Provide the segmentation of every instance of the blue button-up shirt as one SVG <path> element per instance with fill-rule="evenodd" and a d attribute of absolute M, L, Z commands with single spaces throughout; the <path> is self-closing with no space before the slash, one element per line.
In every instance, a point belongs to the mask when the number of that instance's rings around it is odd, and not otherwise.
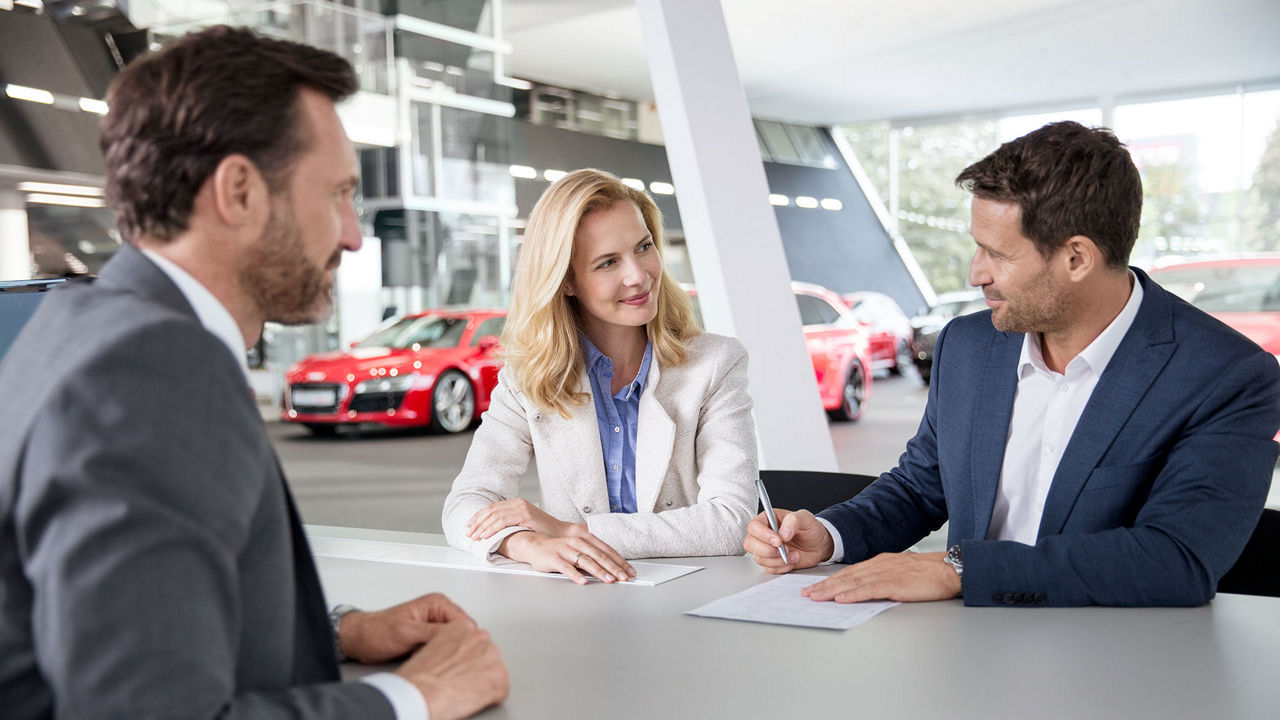
<path fill-rule="evenodd" d="M 637 513 L 636 488 L 636 449 L 639 402 L 650 367 L 652 352 L 651 344 L 647 344 L 641 365 L 634 380 L 612 395 L 613 362 L 582 335 L 587 354 L 586 367 L 592 390 L 594 406 L 599 428 L 611 512 Z"/>

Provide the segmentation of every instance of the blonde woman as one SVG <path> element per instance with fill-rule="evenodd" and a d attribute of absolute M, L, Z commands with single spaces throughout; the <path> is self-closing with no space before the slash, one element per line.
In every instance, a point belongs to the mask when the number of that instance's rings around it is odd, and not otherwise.
<path fill-rule="evenodd" d="M 755 510 L 756 444 L 747 389 L 747 353 L 739 341 L 698 331 L 688 297 L 663 269 L 661 214 L 651 198 L 603 171 L 584 169 L 566 175 L 547 189 L 530 214 L 514 279 L 512 300 L 502 340 L 506 363 L 461 472 L 444 504 L 443 525 L 450 544 L 493 560 L 505 557 L 585 583 L 588 575 L 609 583 L 635 576 L 626 558 L 736 554 Z M 516 496 L 531 458 L 536 458 L 543 503 L 542 509 Z"/>

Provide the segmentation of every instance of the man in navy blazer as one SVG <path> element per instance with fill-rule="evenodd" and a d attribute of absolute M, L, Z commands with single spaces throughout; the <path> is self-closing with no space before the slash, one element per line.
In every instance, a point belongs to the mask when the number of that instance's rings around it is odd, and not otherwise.
<path fill-rule="evenodd" d="M 1254 343 L 1166 291 L 1127 261 L 1138 232 L 1142 193 L 1139 175 L 1123 145 L 1108 130 L 1055 122 L 1007 144 L 961 173 L 956 182 L 973 193 L 970 229 L 977 245 L 968 281 L 984 290 L 990 310 L 951 321 L 938 338 L 926 413 L 897 465 L 859 495 L 819 513 L 783 511 L 778 534 L 757 517 L 743 545 L 772 574 L 834 561 L 851 564 L 803 591 L 813 600 L 937 600 L 963 595 L 966 605 L 1197 605 L 1205 603 L 1238 557 L 1260 516 L 1278 454 L 1274 436 L 1280 424 L 1280 365 Z M 902 552 L 948 520 L 947 553 Z M 790 563 L 781 561 L 776 548 L 785 541 Z"/>

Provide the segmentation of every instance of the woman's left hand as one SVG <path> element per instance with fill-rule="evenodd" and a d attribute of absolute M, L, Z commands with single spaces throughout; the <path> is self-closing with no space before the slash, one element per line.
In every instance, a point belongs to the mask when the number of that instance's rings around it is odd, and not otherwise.
<path fill-rule="evenodd" d="M 467 537 L 472 540 L 483 540 L 508 527 L 518 526 L 527 528 L 548 537 L 559 537 L 568 533 L 573 524 L 559 520 L 522 498 L 494 502 L 477 512 L 467 523 L 468 530 Z"/>

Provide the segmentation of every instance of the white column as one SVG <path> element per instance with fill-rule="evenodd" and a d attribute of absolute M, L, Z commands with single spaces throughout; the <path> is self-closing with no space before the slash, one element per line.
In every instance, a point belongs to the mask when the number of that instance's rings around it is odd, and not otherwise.
<path fill-rule="evenodd" d="M 28 232 L 28 220 L 23 196 L 16 191 L 0 189 L 0 280 L 24 280 L 32 277 L 31 253 Z"/>
<path fill-rule="evenodd" d="M 797 306 L 791 294 L 789 273 L 774 212 L 767 200 L 768 185 L 719 0 L 637 0 L 657 105 L 703 317 L 708 330 L 738 337 L 750 351 L 750 388 L 754 403 L 762 469 L 837 470 L 834 450 L 802 332 Z"/>

